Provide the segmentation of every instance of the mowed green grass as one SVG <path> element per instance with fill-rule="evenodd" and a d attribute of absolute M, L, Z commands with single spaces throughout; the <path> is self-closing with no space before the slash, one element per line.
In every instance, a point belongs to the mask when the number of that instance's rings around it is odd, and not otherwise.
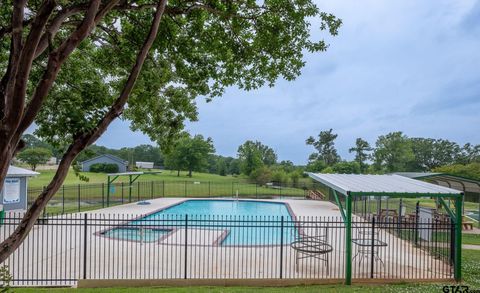
<path fill-rule="evenodd" d="M 391 285 L 357 285 L 347 286 L 339 284 L 335 285 L 302 286 L 288 287 L 157 287 L 135 288 L 105 288 L 83 289 L 61 288 L 15 288 L 14 292 L 20 293 L 47 292 L 62 293 L 60 292 L 99 293 L 115 292 L 126 293 L 139 293 L 150 292 L 165 293 L 169 292 L 178 293 L 188 293 L 192 292 L 199 293 L 239 293 L 244 292 L 267 293 L 288 293 L 292 292 L 299 293 L 308 293 L 325 292 L 329 293 L 344 292 L 348 293 L 353 292 L 366 292 L 370 293 L 385 292 L 406 292 L 430 293 L 445 292 L 441 289 L 445 286 L 457 285 L 458 284 L 445 282 L 437 284 L 411 284 L 403 283 Z M 480 289 L 480 257 L 480 250 L 463 250 L 462 259 L 462 265 L 463 281 L 461 285 L 469 286 L 470 290 L 476 290 Z"/>
<path fill-rule="evenodd" d="M 80 173 L 89 178 L 89 182 L 80 181 L 71 169 L 64 184 L 57 192 L 50 201 L 46 211 L 48 213 L 87 211 L 110 206 L 162 197 L 232 197 L 236 196 L 246 198 L 269 198 L 275 196 L 284 196 L 305 197 L 305 189 L 288 187 L 276 188 L 249 183 L 245 176 L 222 176 L 214 174 L 200 173 L 193 173 L 193 177 L 188 177 L 186 172 L 182 172 L 177 177 L 177 172 L 165 170 L 161 173 L 142 175 L 130 186 L 128 176 L 121 176 L 116 179 L 112 187 L 108 190 L 106 174 L 84 172 Z M 42 170 L 40 175 L 31 179 L 29 187 L 29 199 L 30 203 L 48 183 L 54 175 L 55 170 Z M 306 184 L 313 182 L 308 177 L 302 181 Z"/>
<path fill-rule="evenodd" d="M 187 181 L 203 181 L 226 182 L 247 182 L 246 178 L 242 176 L 222 176 L 215 174 L 213 174 L 194 172 L 192 177 L 188 177 L 188 172 L 181 172 L 179 177 L 176 171 L 162 170 L 162 172 L 158 174 L 146 174 L 141 176 L 138 180 L 143 181 L 180 181 L 178 180 Z M 71 168 L 64 182 L 65 185 L 96 183 L 107 183 L 107 175 L 103 173 L 83 172 L 79 173 L 89 178 L 89 182 L 82 181 L 75 174 Z M 55 170 L 37 170 L 41 174 L 29 180 L 29 187 L 34 188 L 40 188 L 47 185 L 51 180 L 55 174 Z M 128 182 L 128 176 L 121 176 L 115 182 Z"/>

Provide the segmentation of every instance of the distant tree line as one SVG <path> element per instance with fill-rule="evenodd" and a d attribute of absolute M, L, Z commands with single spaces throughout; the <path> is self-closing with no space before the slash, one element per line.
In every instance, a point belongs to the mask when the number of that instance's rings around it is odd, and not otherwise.
<path fill-rule="evenodd" d="M 335 140 L 337 136 L 331 129 L 320 132 L 317 138 L 309 137 L 305 144 L 314 146 L 315 152 L 310 155 L 306 170 L 314 172 L 333 173 L 380 173 L 403 172 L 417 172 L 436 171 L 462 175 L 468 177 L 480 179 L 480 145 L 474 145 L 467 143 L 462 146 L 450 140 L 415 137 L 409 137 L 401 132 L 392 132 L 378 137 L 373 147 L 367 141 L 361 138 L 357 138 L 354 146 L 350 148 L 349 152 L 354 153 L 355 157 L 353 161 L 342 160 L 335 147 Z"/>
<path fill-rule="evenodd" d="M 305 172 L 340 173 L 360 174 L 365 173 L 418 172 L 434 171 L 449 173 L 480 180 L 480 146 L 467 143 L 463 145 L 444 139 L 409 137 L 401 132 L 393 132 L 379 136 L 373 146 L 363 138 L 357 138 L 354 145 L 348 151 L 355 155 L 353 160 L 343 160 L 334 145 L 338 135 L 331 129 L 319 132 L 317 137 L 307 137 L 306 144 L 314 147 L 314 152 L 310 155 L 306 166 L 299 166 L 290 161 L 279 161 L 275 150 L 259 141 L 248 140 L 238 147 L 236 157 L 223 156 L 216 154 L 212 139 L 197 135 L 182 134 L 178 140 L 169 148 L 162 151 L 158 146 L 142 145 L 130 148 L 112 149 L 102 146 L 92 145 L 82 152 L 76 160 L 81 161 L 103 154 L 111 154 L 128 161 L 132 165 L 137 161 L 147 161 L 176 172 L 179 177 L 183 170 L 190 176 L 195 172 L 206 172 L 223 176 L 231 175 L 236 176 L 241 175 L 247 177 L 253 182 L 264 184 L 268 182 L 298 184 Z M 32 135 L 25 135 L 26 149 L 16 157 L 30 164 L 33 168 L 47 160 L 51 155 L 56 156 L 62 152 Z"/>

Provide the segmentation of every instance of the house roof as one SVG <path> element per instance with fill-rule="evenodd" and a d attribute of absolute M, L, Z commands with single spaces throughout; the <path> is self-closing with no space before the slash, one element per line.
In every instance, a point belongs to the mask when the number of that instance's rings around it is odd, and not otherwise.
<path fill-rule="evenodd" d="M 308 173 L 309 176 L 315 180 L 333 189 L 346 195 L 354 194 L 377 195 L 383 195 L 406 194 L 422 196 L 429 195 L 461 195 L 462 192 L 454 189 L 417 180 L 394 174 L 386 175 L 335 174 Z"/>
<path fill-rule="evenodd" d="M 40 173 L 26 169 L 25 169 L 10 165 L 7 172 L 7 177 L 30 177 L 35 176 L 40 174 Z"/>
<path fill-rule="evenodd" d="M 116 161 L 121 164 L 128 165 L 128 161 L 124 161 L 124 160 L 116 156 L 109 154 L 104 154 L 99 156 L 80 162 L 82 164 L 91 161 L 95 160 L 102 157 L 107 157 L 115 161 Z"/>
<path fill-rule="evenodd" d="M 453 175 L 446 173 L 439 173 L 427 172 L 423 173 L 419 172 L 399 172 L 394 174 L 414 179 L 424 180 L 438 185 L 447 187 L 466 192 L 480 193 L 480 181 L 474 179 L 462 177 L 462 176 Z"/>

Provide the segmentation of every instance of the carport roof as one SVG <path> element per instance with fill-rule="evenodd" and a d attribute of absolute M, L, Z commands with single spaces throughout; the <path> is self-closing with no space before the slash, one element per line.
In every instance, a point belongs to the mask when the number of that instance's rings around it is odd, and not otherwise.
<path fill-rule="evenodd" d="M 445 173 L 441 173 L 425 172 L 426 173 L 418 172 L 399 172 L 394 174 L 414 179 L 424 180 L 435 184 L 447 187 L 466 192 L 480 193 L 480 181 L 455 175 Z"/>
<path fill-rule="evenodd" d="M 394 195 L 417 196 L 458 196 L 463 195 L 461 191 L 450 188 L 421 181 L 394 174 L 386 175 L 335 174 L 307 173 L 311 178 L 345 195 Z"/>

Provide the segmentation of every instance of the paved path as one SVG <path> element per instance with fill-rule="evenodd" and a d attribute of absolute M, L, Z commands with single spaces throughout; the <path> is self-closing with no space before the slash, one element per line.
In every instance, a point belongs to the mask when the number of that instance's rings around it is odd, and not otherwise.
<path fill-rule="evenodd" d="M 480 245 L 475 245 L 463 244 L 462 247 L 464 249 L 476 250 L 480 250 Z"/>

